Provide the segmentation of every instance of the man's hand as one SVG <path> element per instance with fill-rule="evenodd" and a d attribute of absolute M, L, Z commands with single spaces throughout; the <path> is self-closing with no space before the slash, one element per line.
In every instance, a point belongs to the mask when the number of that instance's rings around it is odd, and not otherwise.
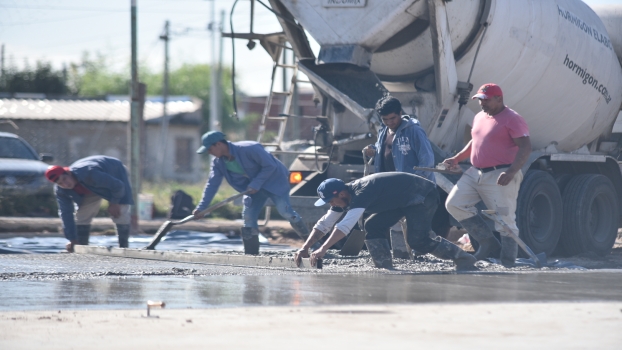
<path fill-rule="evenodd" d="M 375 149 L 369 145 L 362 150 L 364 151 L 366 156 L 369 157 L 373 157 L 375 154 Z"/>
<path fill-rule="evenodd" d="M 66 245 L 65 247 L 67 251 L 67 252 L 72 253 L 74 252 L 74 247 L 77 243 L 77 241 L 69 241 Z"/>
<path fill-rule="evenodd" d="M 198 214 L 200 214 L 200 211 L 197 209 L 196 209 L 192 211 L 192 215 L 196 218 L 194 219 L 199 219 L 203 218 L 203 216 Z"/>
<path fill-rule="evenodd" d="M 447 165 L 447 170 L 452 171 L 456 171 L 461 170 L 456 159 L 452 157 L 453 158 L 448 158 L 443 161 L 442 163 Z"/>
<path fill-rule="evenodd" d="M 117 218 L 119 217 L 121 213 L 119 204 L 109 204 L 108 211 L 108 212 L 113 218 Z"/>
<path fill-rule="evenodd" d="M 502 172 L 499 176 L 497 182 L 498 185 L 505 186 L 509 184 L 513 179 L 515 175 L 515 173 L 509 172 Z"/>
<path fill-rule="evenodd" d="M 327 249 L 324 246 L 324 245 L 310 255 L 310 262 L 312 266 L 316 266 L 318 260 L 323 258 L 326 253 Z"/>
<path fill-rule="evenodd" d="M 298 250 L 295 255 L 295 262 L 298 268 L 300 266 L 302 262 L 302 258 L 309 258 L 309 253 L 308 249 L 302 249 L 302 248 Z"/>
<path fill-rule="evenodd" d="M 258 192 L 259 191 L 250 187 L 249 188 L 248 186 L 247 191 L 249 191 L 249 194 L 254 194 Z"/>

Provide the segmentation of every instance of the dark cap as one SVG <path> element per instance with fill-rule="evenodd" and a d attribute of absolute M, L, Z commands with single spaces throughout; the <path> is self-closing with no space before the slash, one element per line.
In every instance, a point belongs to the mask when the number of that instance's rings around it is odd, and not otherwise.
<path fill-rule="evenodd" d="M 342 180 L 334 178 L 330 178 L 325 180 L 318 186 L 317 191 L 318 195 L 320 198 L 315 202 L 315 206 L 321 206 L 329 202 L 340 192 L 346 188 L 345 184 Z"/>

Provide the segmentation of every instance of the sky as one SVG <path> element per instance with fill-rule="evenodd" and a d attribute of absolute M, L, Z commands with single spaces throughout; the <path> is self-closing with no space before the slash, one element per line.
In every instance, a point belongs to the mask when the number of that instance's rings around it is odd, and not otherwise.
<path fill-rule="evenodd" d="M 92 54 L 99 52 L 109 57 L 114 69 L 120 70 L 129 66 L 131 54 L 130 0 L 83 1 L 79 0 L 0 0 L 0 43 L 5 45 L 5 66 L 12 64 L 22 68 L 26 60 L 33 66 L 38 60 L 49 61 L 57 68 L 72 62 L 79 62 L 84 52 Z M 207 29 L 214 8 L 216 22 L 221 23 L 221 11 L 225 11 L 225 32 L 230 32 L 229 16 L 234 0 L 136 0 L 138 13 L 137 19 L 139 60 L 146 63 L 153 71 L 162 71 L 164 56 L 164 43 L 159 38 L 163 31 L 165 21 L 169 20 L 171 24 L 171 39 L 169 43 L 169 59 L 171 68 L 179 67 L 183 63 L 211 63 L 213 58 L 211 50 L 210 33 Z M 250 95 L 266 95 L 269 91 L 272 60 L 259 44 L 252 52 L 247 49 L 245 40 L 236 40 L 236 79 L 241 90 Z M 255 11 L 254 32 L 261 33 L 279 32 L 281 28 L 275 16 L 256 2 Z M 238 0 L 233 16 L 234 32 L 248 32 L 250 25 L 250 1 Z M 232 60 L 231 39 L 225 39 L 223 47 L 223 65 L 230 66 Z M 588 5 L 621 4 L 622 0 L 585 0 Z M 313 42 L 312 46 L 317 53 L 319 46 Z"/>

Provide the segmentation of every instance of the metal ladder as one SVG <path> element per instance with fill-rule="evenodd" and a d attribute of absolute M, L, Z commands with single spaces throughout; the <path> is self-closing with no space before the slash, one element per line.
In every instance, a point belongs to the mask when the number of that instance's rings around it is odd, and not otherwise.
<path fill-rule="evenodd" d="M 286 53 L 281 47 L 278 55 L 272 56 L 277 58 L 274 62 L 271 77 L 270 92 L 267 98 L 259 127 L 257 141 L 265 147 L 275 147 L 277 152 L 283 150 L 282 144 L 292 104 L 297 83 L 310 83 L 309 81 L 297 79 L 298 66 L 295 62 L 293 65 L 279 63 L 279 58 Z M 288 91 L 274 91 L 275 76 L 279 68 L 292 69 L 292 75 Z M 276 140 L 272 142 L 262 142 L 264 136 L 266 131 L 266 123 L 271 120 L 278 121 L 278 130 Z M 270 113 L 273 101 L 275 96 L 285 96 L 285 100 L 281 114 L 277 116 L 271 116 Z"/>

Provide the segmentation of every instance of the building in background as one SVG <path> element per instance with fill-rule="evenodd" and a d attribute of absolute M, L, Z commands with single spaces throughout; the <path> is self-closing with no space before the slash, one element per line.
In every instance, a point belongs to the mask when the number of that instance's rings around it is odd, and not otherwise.
<path fill-rule="evenodd" d="M 115 157 L 128 164 L 128 124 L 130 116 L 130 104 L 126 96 L 111 96 L 106 99 L 93 100 L 31 98 L 0 98 L 0 120 L 11 120 L 19 129 L 15 129 L 10 123 L 0 123 L 0 131 L 12 132 L 22 137 L 41 152 L 54 155 L 54 164 L 68 165 L 81 158 L 97 154 Z M 195 182 L 203 180 L 205 175 L 204 166 L 196 152 L 200 144 L 201 109 L 202 105 L 200 100 L 187 97 L 170 96 L 167 105 L 167 114 L 168 126 L 165 146 L 162 137 L 163 108 L 161 98 L 147 98 L 143 111 L 144 127 L 142 157 L 143 179 L 153 179 L 159 177 L 164 180 Z"/>

